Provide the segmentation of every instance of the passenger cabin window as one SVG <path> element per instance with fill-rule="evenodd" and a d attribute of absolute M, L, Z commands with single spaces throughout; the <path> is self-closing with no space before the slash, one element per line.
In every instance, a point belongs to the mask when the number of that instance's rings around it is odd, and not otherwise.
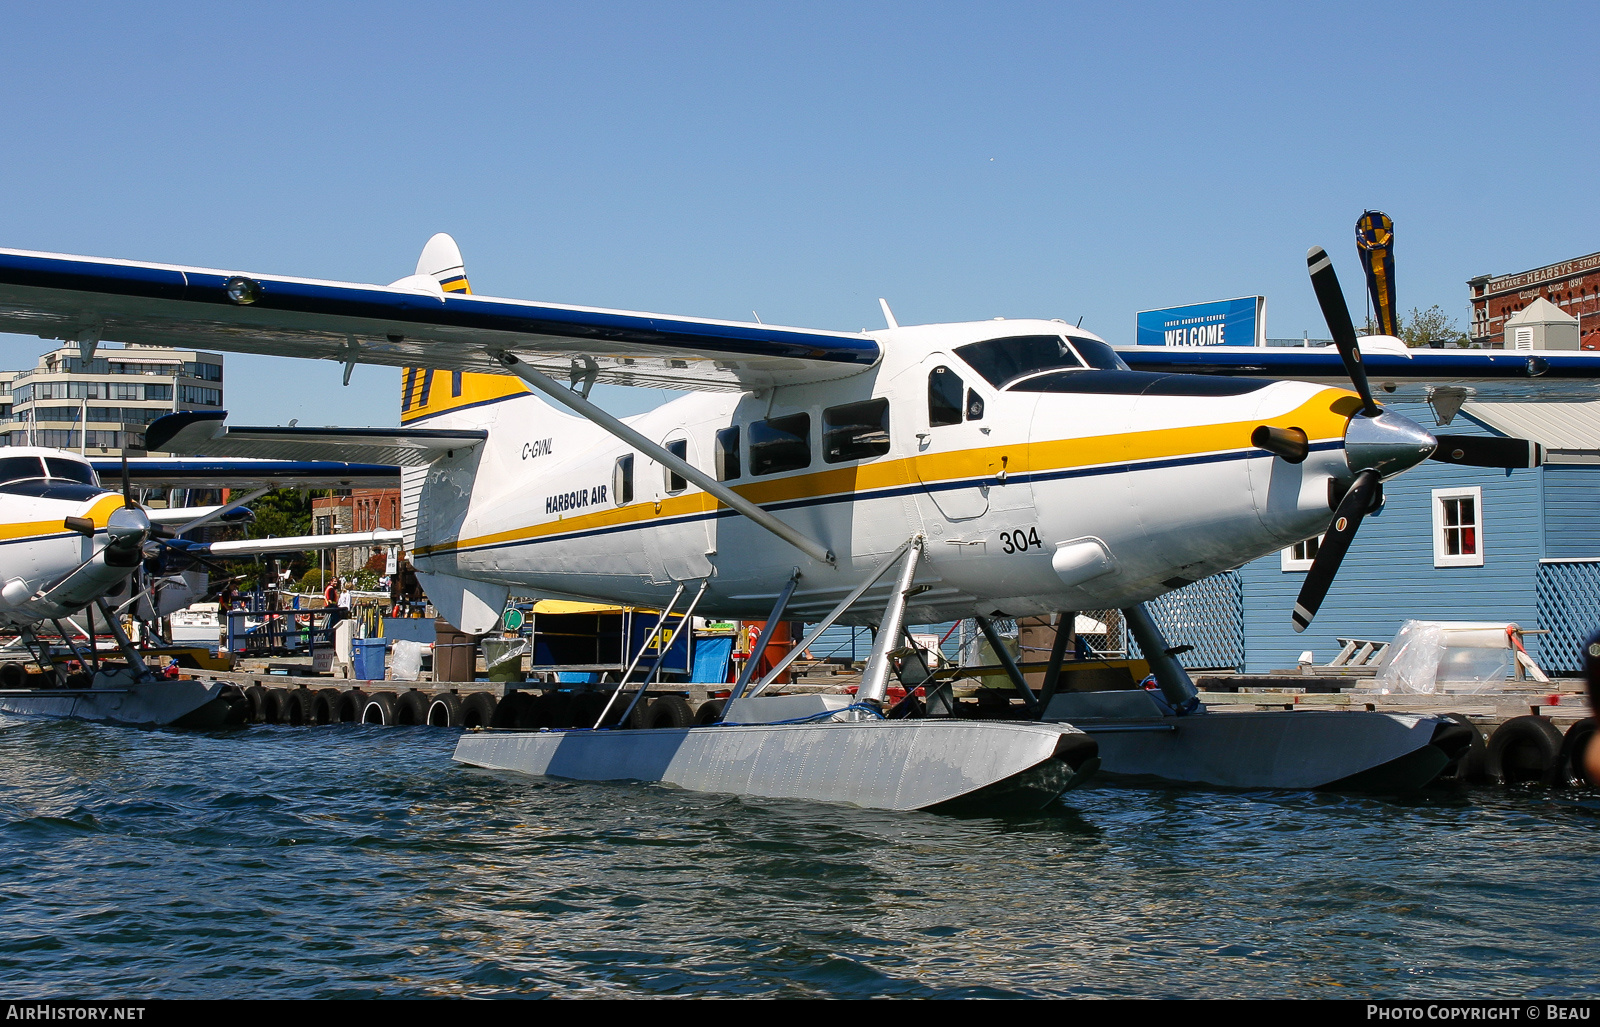
<path fill-rule="evenodd" d="M 740 435 L 740 427 L 735 425 L 717 432 L 715 438 L 715 458 L 717 480 L 722 481 L 737 479 L 741 473 L 739 449 Z"/>
<path fill-rule="evenodd" d="M 810 418 L 807 412 L 752 422 L 749 426 L 749 460 L 752 475 L 764 475 L 807 468 L 811 462 L 810 439 Z"/>
<path fill-rule="evenodd" d="M 832 407 L 823 411 L 823 445 L 825 462 L 832 463 L 864 459 L 886 454 L 890 447 L 888 400 L 884 397 L 871 400 Z"/>
<path fill-rule="evenodd" d="M 947 367 L 940 364 L 930 372 L 928 388 L 929 426 L 941 426 L 961 423 L 964 381 Z"/>
<path fill-rule="evenodd" d="M 634 458 L 633 454 L 627 454 L 618 458 L 614 467 L 612 487 L 612 492 L 616 505 L 623 506 L 633 501 L 633 472 Z"/>
<path fill-rule="evenodd" d="M 1126 370 L 1127 366 L 1108 345 L 1076 336 L 1070 340 L 1061 336 L 1022 336 L 990 340 L 958 347 L 955 352 L 993 386 L 1002 389 L 1021 378 L 1045 371 L 1089 369 Z"/>
<path fill-rule="evenodd" d="M 674 494 L 684 491 L 688 485 L 686 479 L 669 467 L 664 467 L 666 486 L 666 491 L 670 494 Z M 687 462 L 687 441 L 681 439 L 668 442 L 665 447 L 670 454 Z"/>

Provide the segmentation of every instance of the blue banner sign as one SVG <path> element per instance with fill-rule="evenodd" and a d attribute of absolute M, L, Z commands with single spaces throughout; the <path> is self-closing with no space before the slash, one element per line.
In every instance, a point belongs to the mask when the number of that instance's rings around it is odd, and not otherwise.
<path fill-rule="evenodd" d="M 1265 297 L 1252 296 L 1139 312 L 1137 316 L 1136 343 L 1142 346 L 1265 346 Z"/>

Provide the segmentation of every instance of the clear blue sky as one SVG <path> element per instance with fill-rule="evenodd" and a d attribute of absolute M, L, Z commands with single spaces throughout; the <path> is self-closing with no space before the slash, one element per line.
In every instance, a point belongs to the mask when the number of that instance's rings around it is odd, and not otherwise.
<path fill-rule="evenodd" d="M 0 246 L 374 282 L 405 276 L 431 232 L 455 234 L 478 293 L 675 313 L 851 330 L 882 325 L 875 298 L 887 296 L 902 324 L 1021 315 L 1071 318 L 1118 344 L 1131 343 L 1136 310 L 1237 295 L 1266 294 L 1270 335 L 1324 334 L 1303 266 L 1308 245 L 1327 246 L 1359 311 L 1352 224 L 1366 206 L 1394 217 L 1401 309 L 1440 304 L 1467 325 L 1466 278 L 1515 271 L 1600 249 L 1595 119 L 1600 4 L 1045 4 L 809 3 L 216 4 L 6 4 L 0 42 L 4 160 L 0 160 Z M 395 424 L 399 371 L 365 367 L 341 390 L 339 366 L 229 355 L 227 393 L 234 423 Z M 43 342 L 0 335 L 0 367 L 32 366 Z M 606 401 L 620 413 L 649 407 L 665 394 L 612 390 Z"/>

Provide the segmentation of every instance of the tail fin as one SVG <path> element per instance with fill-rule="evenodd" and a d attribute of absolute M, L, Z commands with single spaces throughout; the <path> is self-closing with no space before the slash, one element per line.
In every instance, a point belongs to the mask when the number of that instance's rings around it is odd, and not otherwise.
<path fill-rule="evenodd" d="M 436 371 L 432 369 L 409 367 L 403 369 L 401 405 L 401 423 L 405 424 L 440 413 L 526 392 L 528 388 L 514 376 Z M 425 243 L 414 274 L 433 278 L 446 293 L 470 295 L 471 291 L 458 245 L 450 235 L 438 232 Z"/>

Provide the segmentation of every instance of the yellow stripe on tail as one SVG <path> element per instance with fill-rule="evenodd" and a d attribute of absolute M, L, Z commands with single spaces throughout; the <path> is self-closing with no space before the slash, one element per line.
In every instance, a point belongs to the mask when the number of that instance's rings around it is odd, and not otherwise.
<path fill-rule="evenodd" d="M 527 386 L 513 376 L 444 371 L 409 367 L 403 369 L 400 421 L 404 424 L 441 413 L 528 392 Z M 432 276 L 445 292 L 470 295 L 471 290 L 459 249 L 452 237 L 443 232 L 432 237 L 424 247 L 415 274 Z"/>

